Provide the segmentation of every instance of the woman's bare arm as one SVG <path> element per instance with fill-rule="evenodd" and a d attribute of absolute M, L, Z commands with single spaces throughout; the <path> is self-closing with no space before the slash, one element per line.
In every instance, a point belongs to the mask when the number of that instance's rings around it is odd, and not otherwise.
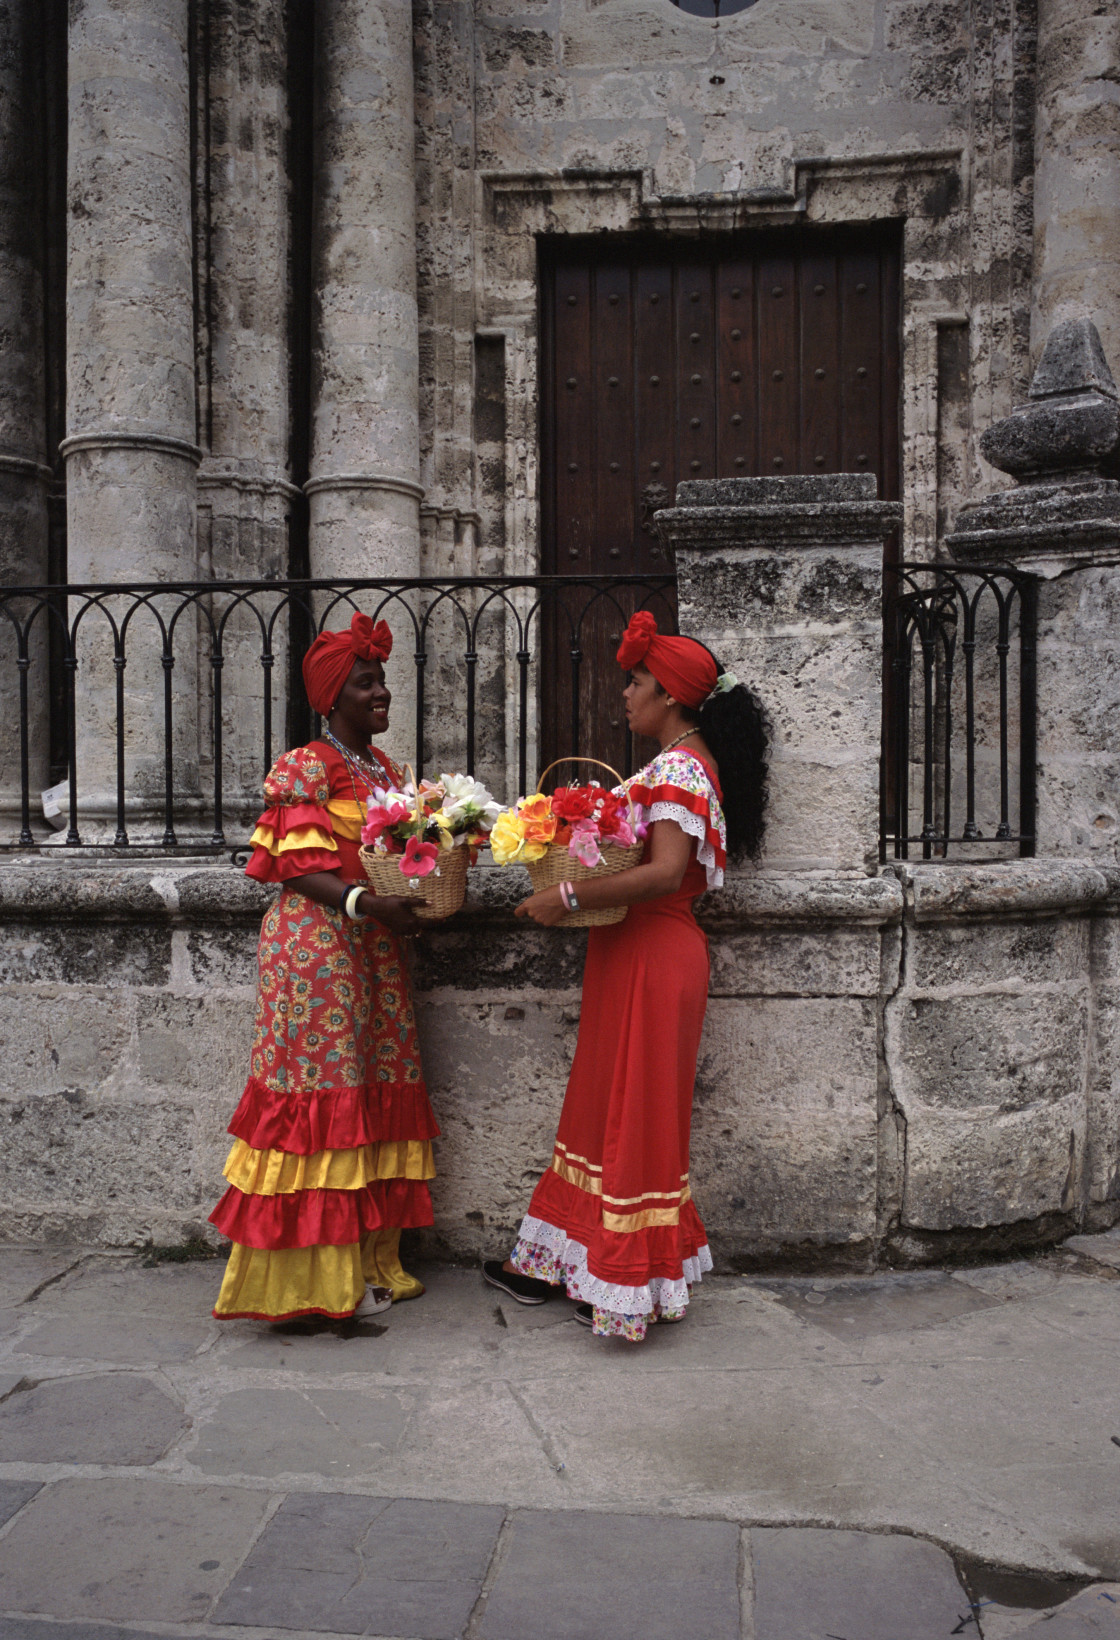
<path fill-rule="evenodd" d="M 691 856 L 693 841 L 674 820 L 659 820 L 651 828 L 650 859 L 637 866 L 612 875 L 580 882 L 576 887 L 580 908 L 589 909 L 623 906 L 663 897 L 679 888 Z M 515 916 L 530 918 L 542 926 L 556 926 L 566 914 L 558 887 L 552 887 L 528 898 L 515 909 Z"/>

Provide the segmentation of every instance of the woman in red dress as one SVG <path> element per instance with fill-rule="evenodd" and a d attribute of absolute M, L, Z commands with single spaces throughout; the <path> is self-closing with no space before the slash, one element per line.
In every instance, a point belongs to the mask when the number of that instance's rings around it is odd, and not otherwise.
<path fill-rule="evenodd" d="M 577 1302 L 576 1316 L 600 1335 L 641 1341 L 651 1320 L 683 1320 L 691 1285 L 713 1266 L 703 1225 L 692 1200 L 689 1178 L 690 1110 L 709 981 L 708 941 L 692 915 L 695 897 L 722 884 L 726 856 L 758 856 L 763 831 L 767 741 L 760 704 L 694 639 L 658 636 L 653 615 L 640 611 L 628 626 L 617 659 L 633 675 L 623 695 L 630 729 L 659 740 L 662 752 L 623 786 L 644 809 L 649 828 L 642 863 L 630 870 L 578 885 L 578 900 L 569 883 L 532 895 L 516 911 L 546 927 L 560 923 L 567 907 L 629 906 L 627 918 L 589 933 L 577 1046 L 550 1166 L 537 1185 L 510 1259 L 484 1263 L 484 1278 L 522 1303 L 540 1303 L 560 1284 Z"/>
<path fill-rule="evenodd" d="M 230 1186 L 210 1218 L 233 1243 L 214 1316 L 278 1321 L 314 1314 L 336 1319 L 371 1313 L 424 1292 L 422 1284 L 402 1269 L 397 1250 L 402 1227 L 431 1224 L 432 1139 L 438 1132 L 422 1077 L 407 970 L 400 939 L 422 929 L 406 898 L 371 894 L 357 853 L 368 796 L 377 786 L 401 786 L 401 770 L 370 742 L 387 728 L 390 697 L 382 667 L 393 646 L 389 627 L 356 613 L 348 631 L 323 633 L 311 647 L 302 667 L 311 706 L 327 719 L 323 737 L 282 755 L 265 780 L 266 809 L 253 835 L 248 875 L 282 887 L 261 928 L 256 1026 L 248 1083 L 229 1127 L 235 1140 L 224 1171 Z"/>

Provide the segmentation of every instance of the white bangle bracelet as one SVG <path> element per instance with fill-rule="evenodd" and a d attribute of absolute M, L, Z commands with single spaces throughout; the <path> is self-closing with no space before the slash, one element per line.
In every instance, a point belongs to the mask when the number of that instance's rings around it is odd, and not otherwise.
<path fill-rule="evenodd" d="M 356 908 L 361 896 L 367 890 L 361 885 L 351 885 L 344 894 L 340 903 L 340 908 L 349 919 L 359 923 L 368 920 L 368 916 L 358 912 Z"/>

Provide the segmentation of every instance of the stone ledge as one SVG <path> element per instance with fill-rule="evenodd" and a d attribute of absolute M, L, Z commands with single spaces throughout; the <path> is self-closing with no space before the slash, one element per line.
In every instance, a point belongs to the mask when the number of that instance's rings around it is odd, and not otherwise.
<path fill-rule="evenodd" d="M 696 908 L 706 929 L 827 923 L 881 926 L 899 921 L 906 907 L 917 922 L 1081 909 L 1116 901 L 1120 911 L 1120 868 L 1077 860 L 1017 860 L 985 864 L 893 862 L 875 877 L 823 874 L 769 875 L 765 872 L 731 872 L 722 891 L 702 896 Z M 276 892 L 230 866 L 145 862 L 129 866 L 50 861 L 0 865 L 0 923 L 144 922 L 187 925 L 256 924 Z M 494 925 L 527 928 L 513 919 L 513 909 L 532 889 L 525 869 L 479 865 L 470 871 L 466 906 L 445 930 Z"/>
<path fill-rule="evenodd" d="M 907 908 L 916 923 L 962 918 L 1016 916 L 1027 913 L 1087 910 L 1115 897 L 1120 886 L 1120 874 L 1086 861 L 1028 859 L 985 864 L 936 864 L 893 862 L 889 867 L 904 889 Z"/>

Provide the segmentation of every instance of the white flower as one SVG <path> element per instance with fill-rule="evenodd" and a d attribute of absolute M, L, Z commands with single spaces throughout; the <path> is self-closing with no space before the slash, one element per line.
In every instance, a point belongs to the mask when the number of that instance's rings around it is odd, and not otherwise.
<path fill-rule="evenodd" d="M 440 778 L 445 794 L 441 811 L 456 825 L 478 820 L 485 829 L 491 828 L 500 810 L 500 806 L 482 783 L 468 775 L 442 774 Z"/>

